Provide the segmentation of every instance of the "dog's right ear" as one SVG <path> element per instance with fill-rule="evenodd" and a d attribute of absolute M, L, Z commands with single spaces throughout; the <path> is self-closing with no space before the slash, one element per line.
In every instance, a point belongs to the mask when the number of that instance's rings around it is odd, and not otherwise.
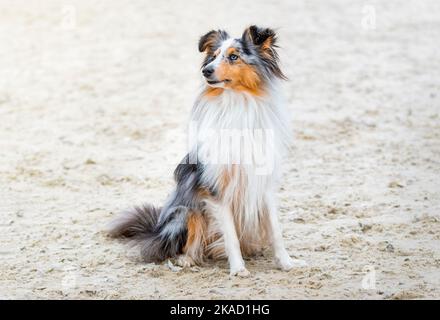
<path fill-rule="evenodd" d="M 223 30 L 211 30 L 211 31 L 207 33 L 203 36 L 200 38 L 198 46 L 199 51 L 202 52 L 212 53 L 219 47 L 220 47 L 221 42 L 229 38 L 229 36 L 227 32 Z"/>

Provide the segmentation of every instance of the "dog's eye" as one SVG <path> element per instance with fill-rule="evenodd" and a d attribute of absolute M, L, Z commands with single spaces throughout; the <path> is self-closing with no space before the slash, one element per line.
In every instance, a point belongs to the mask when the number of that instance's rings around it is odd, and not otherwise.
<path fill-rule="evenodd" d="M 232 55 L 229 55 L 229 59 L 233 61 L 237 60 L 238 58 L 238 56 L 234 54 L 230 54 Z"/>

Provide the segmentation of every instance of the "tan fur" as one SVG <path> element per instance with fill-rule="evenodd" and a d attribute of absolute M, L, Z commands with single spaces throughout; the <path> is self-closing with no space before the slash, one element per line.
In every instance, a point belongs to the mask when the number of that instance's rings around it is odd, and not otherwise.
<path fill-rule="evenodd" d="M 206 41 L 201 49 L 202 49 L 202 51 L 208 54 L 214 54 L 213 49 L 215 45 L 218 40 L 217 38 L 217 34 L 213 33 Z"/>
<path fill-rule="evenodd" d="M 240 165 L 235 164 L 230 167 L 225 169 L 218 185 L 218 193 L 217 197 L 206 200 L 209 204 L 207 208 L 208 211 L 218 211 L 221 204 L 225 202 L 225 198 L 232 199 L 231 204 L 231 210 L 234 217 L 235 227 L 240 243 L 241 250 L 244 256 L 252 256 L 262 251 L 263 247 L 267 244 L 267 235 L 270 228 L 267 209 L 260 213 L 260 219 L 258 228 L 249 231 L 245 231 L 241 211 L 244 206 L 242 202 L 244 198 L 243 195 L 245 179 L 245 175 Z M 227 257 L 225 251 L 222 234 L 219 226 L 213 217 L 205 221 L 207 227 L 206 231 L 205 254 L 208 257 L 214 259 L 224 259 Z M 212 217 L 211 214 L 206 216 Z"/>
<path fill-rule="evenodd" d="M 239 58 L 232 63 L 226 60 L 223 60 L 215 71 L 217 79 L 226 80 L 226 79 L 231 81 L 225 83 L 225 87 L 238 91 L 245 91 L 254 95 L 260 96 L 264 93 L 261 87 L 260 88 L 262 82 L 255 68 L 252 66 L 245 63 Z M 234 48 L 230 48 L 227 50 L 235 50 Z"/>
<path fill-rule="evenodd" d="M 273 44 L 273 37 L 269 37 L 263 42 L 262 47 L 262 49 L 265 50 L 271 49 L 271 48 Z"/>
<path fill-rule="evenodd" d="M 206 246 L 206 234 L 207 228 L 205 219 L 201 212 L 192 212 L 189 216 L 187 224 L 188 235 L 187 236 L 187 241 L 182 251 L 196 262 L 199 263 L 203 262 L 204 250 Z"/>
<path fill-rule="evenodd" d="M 232 54 L 234 54 L 238 55 L 237 49 L 233 47 L 229 47 L 226 51 L 226 56 L 228 56 Z"/>
<path fill-rule="evenodd" d="M 211 87 L 207 87 L 207 88 L 204 94 L 207 97 L 214 97 L 218 96 L 223 93 L 224 89 L 222 88 Z"/>

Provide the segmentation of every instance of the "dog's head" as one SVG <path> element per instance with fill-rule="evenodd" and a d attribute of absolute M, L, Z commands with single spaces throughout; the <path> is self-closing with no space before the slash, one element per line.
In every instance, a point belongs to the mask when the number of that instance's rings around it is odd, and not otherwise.
<path fill-rule="evenodd" d="M 260 93 L 265 83 L 275 78 L 286 79 L 279 67 L 276 41 L 277 39 L 274 30 L 267 28 L 260 28 L 256 26 L 251 26 L 243 32 L 242 38 L 232 38 L 223 30 L 211 31 L 200 38 L 199 45 L 199 51 L 206 54 L 202 67 L 202 73 L 207 83 L 210 87 L 221 88 L 228 88 L 241 91 L 247 91 L 256 94 Z"/>

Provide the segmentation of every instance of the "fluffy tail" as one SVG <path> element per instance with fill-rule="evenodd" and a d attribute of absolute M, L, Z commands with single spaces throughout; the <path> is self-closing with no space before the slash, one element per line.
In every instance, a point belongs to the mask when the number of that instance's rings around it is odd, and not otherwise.
<path fill-rule="evenodd" d="M 135 244 L 140 246 L 142 258 L 147 262 L 160 262 L 168 258 L 176 256 L 181 253 L 187 239 L 187 224 L 188 210 L 186 207 L 180 206 L 169 208 L 164 213 L 161 208 L 157 208 L 150 205 L 143 205 L 124 212 L 115 220 L 111 224 L 109 230 L 109 234 L 114 237 L 119 237 L 133 240 Z"/>

